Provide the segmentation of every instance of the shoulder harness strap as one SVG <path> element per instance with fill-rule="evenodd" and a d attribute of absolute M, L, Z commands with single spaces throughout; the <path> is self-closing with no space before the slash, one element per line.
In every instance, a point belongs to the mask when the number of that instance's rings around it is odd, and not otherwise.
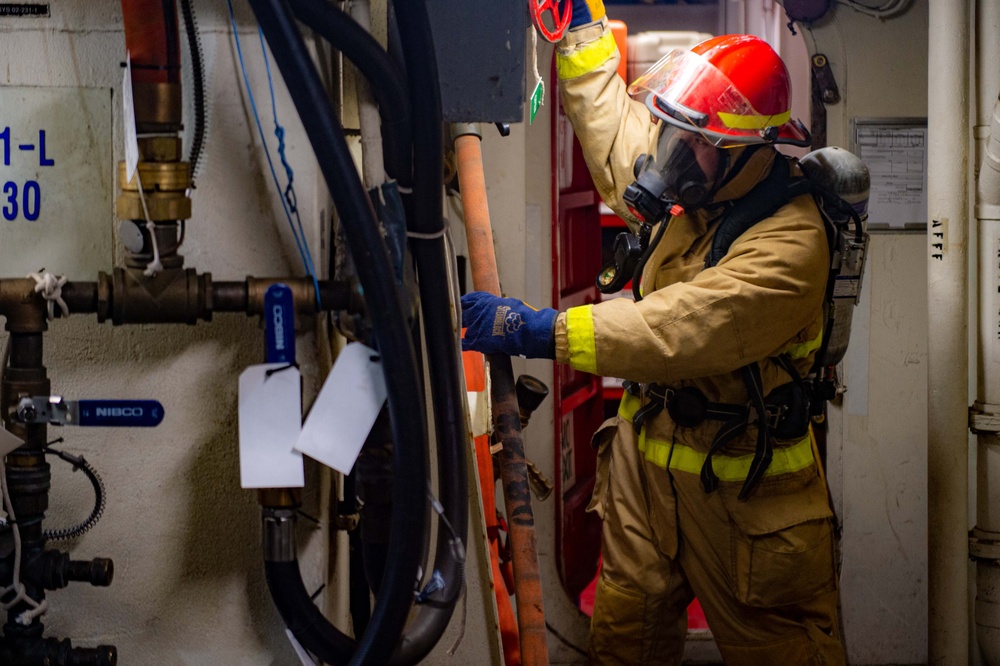
<path fill-rule="evenodd" d="M 724 213 L 723 218 L 713 237 L 712 246 L 706 257 L 705 268 L 714 267 L 727 254 L 733 242 L 756 223 L 772 215 L 794 198 L 812 191 L 810 180 L 804 177 L 791 177 L 788 158 L 778 155 L 775 160 L 771 171 L 768 176 Z"/>
<path fill-rule="evenodd" d="M 711 249 L 706 257 L 705 268 L 714 267 L 728 253 L 733 242 L 758 222 L 772 215 L 794 198 L 812 191 L 811 182 L 805 177 L 791 177 L 789 159 L 779 155 L 767 177 L 727 211 L 713 237 Z M 748 475 L 738 496 L 740 500 L 746 500 L 771 463 L 773 452 L 770 429 L 766 421 L 762 378 L 759 363 L 753 362 L 739 369 L 747 388 L 751 406 L 758 415 L 758 433 L 755 452 Z M 746 421 L 723 424 L 713 441 L 701 471 L 701 479 L 706 492 L 711 492 L 718 486 L 718 479 L 712 468 L 712 455 L 746 427 Z M 786 358 L 778 362 L 795 381 L 801 381 L 797 372 Z"/>

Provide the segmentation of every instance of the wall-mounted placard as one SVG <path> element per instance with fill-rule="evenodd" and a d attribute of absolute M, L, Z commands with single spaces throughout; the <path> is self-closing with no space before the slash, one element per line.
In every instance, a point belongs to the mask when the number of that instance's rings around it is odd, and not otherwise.
<path fill-rule="evenodd" d="M 868 167 L 871 178 L 868 229 L 873 232 L 925 232 L 927 224 L 927 154 L 928 134 L 926 118 L 857 118 L 852 121 L 851 150 L 862 159 Z"/>

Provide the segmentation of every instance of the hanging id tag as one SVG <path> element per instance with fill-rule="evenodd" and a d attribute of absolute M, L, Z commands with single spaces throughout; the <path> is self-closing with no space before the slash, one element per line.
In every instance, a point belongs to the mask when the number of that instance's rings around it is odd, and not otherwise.
<path fill-rule="evenodd" d="M 532 124 L 541 106 L 544 99 L 544 86 L 542 81 L 540 78 L 537 82 L 530 99 L 529 118 L 529 124 Z"/>
<path fill-rule="evenodd" d="M 123 73 L 122 89 L 123 109 L 123 120 L 125 148 L 126 180 L 131 181 L 136 172 L 139 158 L 132 83 L 130 54 L 127 52 L 126 63 Z"/>
<path fill-rule="evenodd" d="M 0 427 L 0 458 L 4 457 L 23 445 L 24 441 L 8 431 L 4 428 Z"/>
<path fill-rule="evenodd" d="M 304 487 L 303 456 L 293 448 L 301 430 L 301 401 L 300 374 L 297 368 L 286 363 L 272 363 L 248 367 L 239 377 L 239 432 L 241 484 L 243 488 Z"/>
<path fill-rule="evenodd" d="M 386 398 L 385 382 L 377 352 L 356 341 L 347 345 L 337 358 L 335 363 L 307 417 L 295 449 L 344 474 L 349 474 Z"/>

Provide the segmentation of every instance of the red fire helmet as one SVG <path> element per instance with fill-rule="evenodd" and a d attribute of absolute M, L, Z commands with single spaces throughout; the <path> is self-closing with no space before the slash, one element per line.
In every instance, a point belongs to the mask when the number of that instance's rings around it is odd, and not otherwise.
<path fill-rule="evenodd" d="M 704 41 L 688 51 L 674 49 L 628 87 L 632 97 L 647 92 L 646 105 L 656 117 L 680 128 L 701 133 L 707 140 L 720 147 L 765 143 L 785 143 L 808 147 L 810 135 L 800 121 L 791 119 L 791 89 L 788 71 L 778 54 L 763 39 L 750 35 L 725 35 Z"/>

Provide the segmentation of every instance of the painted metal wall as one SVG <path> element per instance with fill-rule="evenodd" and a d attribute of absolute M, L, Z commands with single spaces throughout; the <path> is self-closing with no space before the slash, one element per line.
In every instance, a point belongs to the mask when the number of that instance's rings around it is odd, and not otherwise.
<path fill-rule="evenodd" d="M 927 309 L 926 242 L 923 235 L 879 234 L 872 238 L 863 296 L 856 312 L 850 347 L 843 365 L 848 389 L 841 405 L 830 408 L 829 468 L 831 488 L 844 528 L 843 542 L 842 599 L 849 662 L 855 664 L 926 663 L 927 543 Z M 826 53 L 840 89 L 842 102 L 828 107 L 828 143 L 850 148 L 850 121 L 857 117 L 927 117 L 927 2 L 917 0 L 906 14 L 883 22 L 837 4 L 830 18 L 804 33 L 810 53 Z"/>
<path fill-rule="evenodd" d="M 69 547 L 75 558 L 112 557 L 117 567 L 113 586 L 101 590 L 77 584 L 51 595 L 46 631 L 84 645 L 115 643 L 125 664 L 288 664 L 296 662 L 266 591 L 260 558 L 259 514 L 254 493 L 240 489 L 236 441 L 237 378 L 243 367 L 262 358 L 262 329 L 241 315 L 218 315 L 215 322 L 194 327 L 156 325 L 116 328 L 82 317 L 54 323 L 46 337 L 46 361 L 54 390 L 70 397 L 147 397 L 162 400 L 167 416 L 160 428 L 144 432 L 72 429 L 60 431 L 66 450 L 84 455 L 102 474 L 108 488 L 108 508 L 99 526 Z M 203 170 L 193 196 L 194 212 L 182 250 L 188 264 L 223 280 L 302 272 L 275 197 L 241 84 L 225 2 L 196 2 L 206 52 L 211 120 Z M 125 51 L 118 0 L 65 0 L 51 3 L 50 19 L 0 19 L 0 85 L 94 87 L 114 93 L 114 159 L 121 159 L 121 67 Z M 280 80 L 278 98 L 304 220 L 309 227 L 314 252 L 320 252 L 318 230 L 328 214 L 325 192 L 319 188 L 315 162 Z M 54 463 L 51 526 L 69 525 L 87 514 L 91 500 L 87 483 L 67 467 Z M 239 13 L 248 62 L 265 123 L 271 118 L 259 43 L 249 10 Z M 318 587 L 325 578 L 326 532 L 305 530 L 303 563 L 306 584 Z M 113 199 L 107 199 L 101 224 L 109 236 L 114 231 Z M 321 486 L 316 468 L 310 469 L 313 509 Z M 313 357 L 312 335 L 299 340 L 301 357 Z M 314 364 L 305 363 L 307 393 L 315 384 Z M 37 240 L 57 247 L 67 241 L 54 234 Z M 16 108 L 3 108 L 4 116 L 18 113 Z M 97 258 L 110 269 L 110 256 Z M 93 252 L 82 244 L 79 253 Z"/>

